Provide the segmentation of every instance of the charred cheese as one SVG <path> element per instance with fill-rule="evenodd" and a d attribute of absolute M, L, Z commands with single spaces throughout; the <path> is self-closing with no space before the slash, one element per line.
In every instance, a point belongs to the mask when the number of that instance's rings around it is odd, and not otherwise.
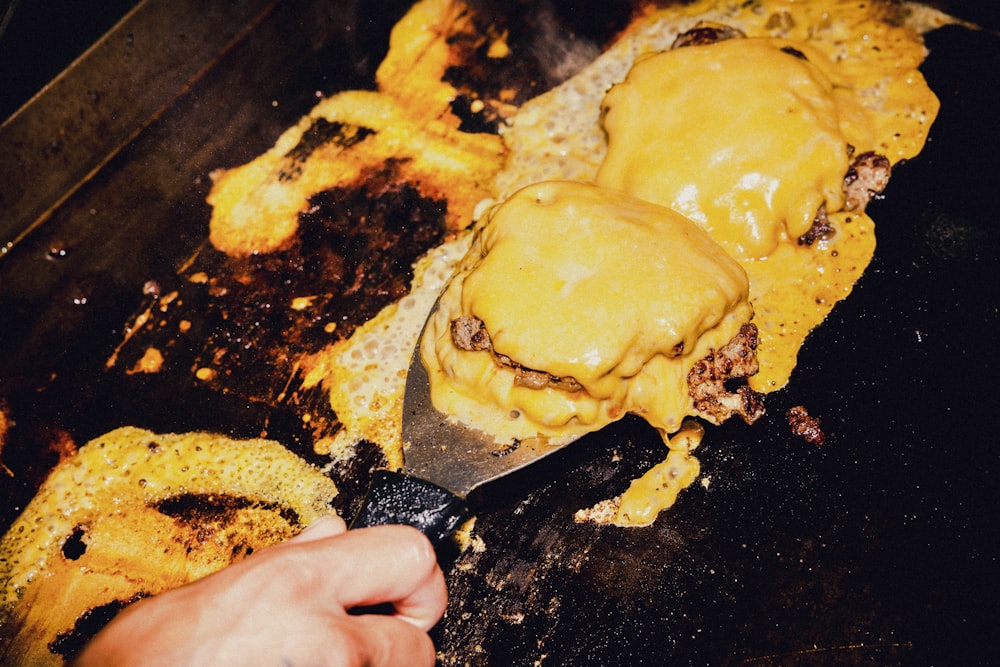
<path fill-rule="evenodd" d="M 346 91 L 320 102 L 310 113 L 280 136 L 273 147 L 256 159 L 239 167 L 213 172 L 213 187 L 206 201 L 213 206 L 209 239 L 216 249 L 236 257 L 277 251 L 293 241 L 301 214 L 310 208 L 310 196 L 336 186 L 350 185 L 363 178 L 367 168 L 395 160 L 405 180 L 419 184 L 423 190 L 448 199 L 448 227 L 458 229 L 465 225 L 476 204 L 490 192 L 486 185 L 501 164 L 502 146 L 494 135 L 463 133 L 443 121 L 429 121 L 386 93 L 367 91 Z"/>
<path fill-rule="evenodd" d="M 745 272 L 694 223 L 670 209 L 594 185 L 563 181 L 531 184 L 491 210 L 428 325 L 422 345 L 423 361 L 428 368 L 434 405 L 446 413 L 495 434 L 513 438 L 574 436 L 597 429 L 630 413 L 640 414 L 665 435 L 678 429 L 684 417 L 695 414 L 687 388 L 687 376 L 695 361 L 728 342 L 751 317 Z M 497 363 L 489 351 L 459 349 L 453 340 L 452 322 L 465 314 L 483 322 L 492 342 L 493 352 L 535 371 L 575 380 L 580 389 L 523 386 L 512 367 Z"/>
<path fill-rule="evenodd" d="M 209 433 L 161 434 L 124 426 L 90 441 L 54 468 L 36 495 L 0 541 L 0 660 L 3 664 L 60 665 L 72 654 L 60 645 L 79 643 L 90 637 L 76 637 L 81 627 L 95 629 L 86 622 L 92 610 L 123 604 L 182 585 L 215 571 L 260 549 L 290 537 L 319 517 L 334 513 L 329 503 L 338 491 L 333 481 L 275 441 L 259 439 L 240 441 Z"/>

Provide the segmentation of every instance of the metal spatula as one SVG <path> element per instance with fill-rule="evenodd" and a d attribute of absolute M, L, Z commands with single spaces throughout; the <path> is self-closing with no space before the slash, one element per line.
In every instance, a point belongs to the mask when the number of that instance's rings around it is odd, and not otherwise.
<path fill-rule="evenodd" d="M 351 528 L 393 523 L 415 526 L 436 543 L 447 538 L 468 515 L 465 498 L 476 487 L 511 473 L 560 449 L 572 440 L 551 444 L 540 438 L 504 445 L 497 443 L 494 436 L 456 422 L 437 410 L 431 403 L 429 377 L 420 359 L 420 335 L 411 359 L 405 386 L 402 427 L 405 466 L 402 472 L 380 471 L 375 475 L 364 503 Z"/>

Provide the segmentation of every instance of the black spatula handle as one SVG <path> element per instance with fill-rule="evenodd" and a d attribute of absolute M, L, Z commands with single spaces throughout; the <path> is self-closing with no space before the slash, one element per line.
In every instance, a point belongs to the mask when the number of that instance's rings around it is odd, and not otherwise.
<path fill-rule="evenodd" d="M 374 474 L 370 488 L 357 515 L 351 525 L 351 529 L 388 524 L 400 524 L 413 526 L 422 532 L 436 546 L 447 540 L 468 516 L 468 510 L 463 500 L 440 486 L 412 476 L 381 469 Z"/>

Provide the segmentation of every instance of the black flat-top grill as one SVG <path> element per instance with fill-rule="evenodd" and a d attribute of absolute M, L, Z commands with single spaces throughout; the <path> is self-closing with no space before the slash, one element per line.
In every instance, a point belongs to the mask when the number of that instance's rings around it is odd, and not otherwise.
<path fill-rule="evenodd" d="M 998 458 L 991 439 L 1000 426 L 992 390 L 997 369 L 999 244 L 992 224 L 1000 203 L 996 109 L 1000 107 L 1000 39 L 991 33 L 950 26 L 927 36 L 931 54 L 922 69 L 943 105 L 923 155 L 897 168 L 885 197 L 869 207 L 879 235 L 875 260 L 852 294 L 808 340 L 788 388 L 767 397 L 768 415 L 752 428 L 734 422 L 709 430 L 699 454 L 708 486 L 694 486 L 650 528 L 628 530 L 573 523 L 572 512 L 619 493 L 634 476 L 663 458 L 660 437 L 639 419 L 624 420 L 483 491 L 475 531 L 487 548 L 453 555 L 446 564 L 451 595 L 448 613 L 433 633 L 444 664 L 518 665 L 689 664 L 749 665 L 989 664 L 1000 659 L 996 533 Z M 39 97 L 0 128 L 0 245 L 0 403 L 6 419 L 0 498 L 4 528 L 24 506 L 68 439 L 78 444 L 125 423 L 161 431 L 213 430 L 239 436 L 268 435 L 310 459 L 317 425 L 337 426 L 321 391 L 303 389 L 285 355 L 324 345 L 312 322 L 276 315 L 273 300 L 317 276 L 297 269 L 318 258 L 305 254 L 233 262 L 207 246 L 209 172 L 259 155 L 322 94 L 370 85 L 392 25 L 406 9 L 403 3 L 342 4 L 245 1 L 209 10 L 192 3 L 146 0 L 108 35 L 107 52 L 93 51 L 63 75 L 61 100 Z M 351 515 L 379 458 L 377 447 L 362 445 L 355 460 L 336 469 L 339 510 Z M 800 403 L 821 420 L 828 441 L 819 449 L 790 434 L 785 410 Z M 355 301 L 331 300 L 345 335 L 381 307 L 375 289 Z M 127 373 L 148 346 L 163 349 L 166 361 L 159 374 Z M 366 238 L 376 238 L 396 208 L 422 205 L 403 196 L 392 199 Z M 990 2 L 952 8 L 983 21 L 996 13 Z M 400 270 L 387 284 L 401 283 L 409 257 L 380 257 L 381 266 Z M 221 371 L 214 381 L 197 380 L 192 371 L 211 359 Z M 214 280 L 213 289 L 189 278 L 200 271 Z M 373 244 L 351 245 L 367 262 Z M 147 308 L 155 316 L 134 327 Z M 305 411 L 319 421 L 303 426 Z"/>

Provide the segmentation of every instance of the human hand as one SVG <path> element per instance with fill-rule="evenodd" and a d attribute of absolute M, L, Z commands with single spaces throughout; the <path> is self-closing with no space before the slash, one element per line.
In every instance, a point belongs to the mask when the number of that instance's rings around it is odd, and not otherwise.
<path fill-rule="evenodd" d="M 324 518 L 286 542 L 264 550 L 201 580 L 130 605 L 90 642 L 78 658 L 77 667 L 124 665 L 325 665 L 329 667 L 408 665 L 434 665 L 435 651 L 427 632 L 444 612 L 447 596 L 444 579 L 431 545 L 417 530 L 403 526 L 384 526 L 348 531 L 340 518 Z M 349 610 L 389 603 L 392 614 L 348 614 Z"/>

